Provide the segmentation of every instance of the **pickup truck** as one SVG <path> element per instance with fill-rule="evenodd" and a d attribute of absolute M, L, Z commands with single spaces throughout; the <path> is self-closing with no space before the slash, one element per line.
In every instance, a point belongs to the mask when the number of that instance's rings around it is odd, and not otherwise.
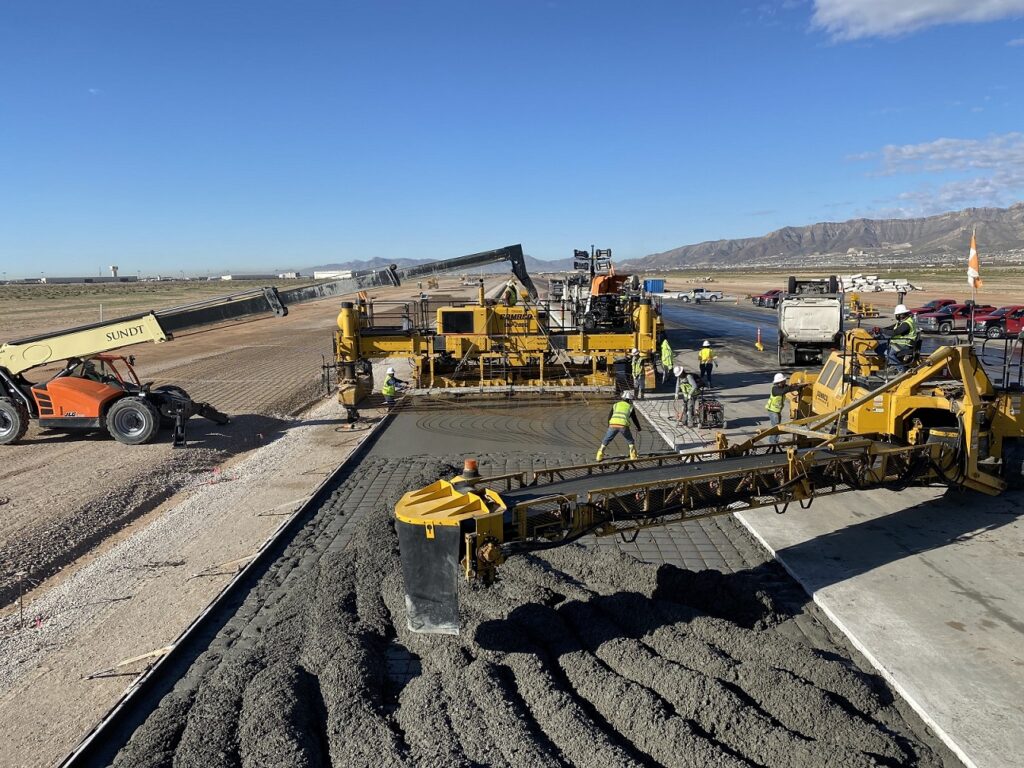
<path fill-rule="evenodd" d="M 1006 336 L 1017 336 L 1024 328 L 1024 305 L 1013 305 L 1001 307 L 993 312 L 980 315 L 975 311 L 974 332 L 976 336 L 985 336 L 991 339 L 1000 338 Z"/>
<path fill-rule="evenodd" d="M 911 314 L 917 316 L 921 314 L 930 313 L 939 311 L 942 307 L 959 303 L 954 299 L 935 299 L 920 307 L 912 308 L 909 310 Z"/>
<path fill-rule="evenodd" d="M 972 313 L 972 305 L 963 303 L 946 305 L 936 312 L 923 313 L 917 316 L 917 322 L 921 331 L 927 333 L 937 333 L 945 335 L 961 332 L 965 332 L 969 329 Z M 974 305 L 973 312 L 975 317 L 991 314 L 996 308 L 990 305 Z"/>
<path fill-rule="evenodd" d="M 698 303 L 705 301 L 715 302 L 723 299 L 724 295 L 722 291 L 716 291 L 703 288 L 694 288 L 687 292 L 678 294 L 676 297 L 684 302 L 688 302 L 692 301 Z"/>
<path fill-rule="evenodd" d="M 771 308 L 775 308 L 779 300 L 785 292 L 783 289 L 772 289 L 762 294 L 751 297 L 752 304 L 756 306 Z"/>

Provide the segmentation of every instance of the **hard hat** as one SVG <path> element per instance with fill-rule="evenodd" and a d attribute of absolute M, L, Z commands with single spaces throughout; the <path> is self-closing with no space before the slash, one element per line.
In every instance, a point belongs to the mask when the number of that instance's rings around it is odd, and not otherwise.
<path fill-rule="evenodd" d="M 638 349 L 639 348 L 633 348 L 631 351 L 631 355 L 639 355 L 640 353 Z"/>
<path fill-rule="evenodd" d="M 684 367 L 680 365 L 673 366 L 673 373 L 677 378 L 683 375 L 685 371 Z"/>
<path fill-rule="evenodd" d="M 711 345 L 709 341 L 705 340 L 704 339 L 702 346 L 703 347 L 710 347 Z"/>
<path fill-rule="evenodd" d="M 630 400 L 633 398 L 633 394 L 630 390 L 626 390 L 621 393 L 621 399 L 626 400 Z"/>
<path fill-rule="evenodd" d="M 394 368 L 389 366 L 386 370 L 386 374 L 391 374 L 392 376 L 396 372 Z"/>
<path fill-rule="evenodd" d="M 786 381 L 786 376 L 781 373 L 776 373 L 773 379 L 773 384 L 777 384 Z"/>
<path fill-rule="evenodd" d="M 909 310 L 907 308 L 904 304 L 898 304 L 894 310 L 894 314 L 897 315 L 905 314 L 909 314 Z"/>

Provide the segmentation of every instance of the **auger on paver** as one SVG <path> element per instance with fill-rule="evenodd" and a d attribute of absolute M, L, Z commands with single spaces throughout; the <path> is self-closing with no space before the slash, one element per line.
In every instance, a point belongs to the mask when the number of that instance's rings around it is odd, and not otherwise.
<path fill-rule="evenodd" d="M 997 387 L 987 376 L 971 345 L 942 347 L 910 371 L 886 381 L 884 363 L 872 352 L 870 335 L 859 329 L 848 332 L 844 349 L 833 353 L 819 374 L 797 373 L 790 380 L 811 385 L 789 396 L 795 419 L 761 431 L 733 446 L 719 433 L 716 447 L 637 459 L 571 466 L 481 478 L 468 473 L 406 493 L 395 508 L 410 629 L 421 633 L 458 633 L 458 580 L 464 578 L 490 583 L 506 557 L 563 545 L 587 535 L 635 536 L 642 529 L 768 506 L 781 513 L 794 501 L 807 508 L 816 497 L 872 488 L 899 490 L 912 485 L 939 484 L 994 495 L 1010 487 L 1024 488 L 1024 399 L 1019 361 L 1015 379 L 1010 375 L 1021 341 L 1007 340 L 1002 382 Z M 788 443 L 768 443 L 771 436 L 789 437 Z"/>

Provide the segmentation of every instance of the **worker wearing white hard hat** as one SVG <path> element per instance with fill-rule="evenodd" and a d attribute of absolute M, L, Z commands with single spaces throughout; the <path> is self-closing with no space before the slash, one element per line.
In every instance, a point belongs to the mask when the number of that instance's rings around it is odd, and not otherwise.
<path fill-rule="evenodd" d="M 397 378 L 395 368 L 389 366 L 386 370 L 386 377 L 381 389 L 386 405 L 389 409 L 395 405 L 395 398 L 398 392 L 399 385 L 405 385 L 406 382 Z"/>
<path fill-rule="evenodd" d="M 876 353 L 884 358 L 887 364 L 893 368 L 895 373 L 904 373 L 916 359 L 920 351 L 920 333 L 916 318 L 904 304 L 899 304 L 894 308 L 895 324 L 890 328 L 878 332 L 880 338 L 876 346 Z"/>
<path fill-rule="evenodd" d="M 698 354 L 699 362 L 699 372 L 702 380 L 710 386 L 713 368 L 718 366 L 716 355 L 709 341 L 704 340 Z"/>
<path fill-rule="evenodd" d="M 507 283 L 505 288 L 502 293 L 502 300 L 506 307 L 513 307 L 517 302 L 517 294 L 516 285 L 514 279 L 510 279 Z"/>
<path fill-rule="evenodd" d="M 782 373 L 776 373 L 773 378 L 769 397 L 765 407 L 769 415 L 769 426 L 773 427 L 779 425 L 782 420 L 782 413 L 785 395 L 790 392 L 799 391 L 806 385 L 801 383 L 788 385 L 786 375 Z M 772 444 L 778 443 L 779 436 L 777 432 L 768 438 L 768 442 Z"/>
<path fill-rule="evenodd" d="M 607 430 L 596 453 L 596 461 L 602 461 L 607 446 L 619 434 L 623 434 L 628 446 L 630 459 L 637 459 L 638 455 L 634 439 L 629 426 L 631 419 L 637 430 L 641 432 L 641 426 L 634 407 L 632 393 L 627 389 L 620 394 L 620 398 L 612 407 L 609 413 Z"/>

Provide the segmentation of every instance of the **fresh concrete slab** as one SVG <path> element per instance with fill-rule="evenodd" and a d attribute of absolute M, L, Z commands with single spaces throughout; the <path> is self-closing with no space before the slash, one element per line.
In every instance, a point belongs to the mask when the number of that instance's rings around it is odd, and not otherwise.
<path fill-rule="evenodd" d="M 1024 749 L 1024 593 L 1020 587 L 1024 572 L 1024 495 L 1017 493 L 994 499 L 955 492 L 918 490 L 901 492 L 875 491 L 815 502 L 809 510 L 792 509 L 783 516 L 766 509 L 735 515 L 804 587 L 823 610 L 967 765 L 988 768 L 1018 766 Z"/>
<path fill-rule="evenodd" d="M 808 511 L 792 506 L 781 516 L 769 508 L 735 515 L 804 588 L 850 640 L 966 764 L 982 768 L 1018 766 L 1024 753 L 1024 593 L 1020 586 L 1024 579 L 1024 493 L 1007 493 L 998 498 L 934 489 L 912 489 L 901 492 L 869 491 L 815 501 Z M 730 441 L 763 425 L 765 400 L 774 365 L 774 353 L 755 354 L 748 343 L 715 341 L 722 367 L 716 372 L 717 394 L 725 404 Z M 671 395 L 654 393 L 638 406 L 672 448 L 680 449 L 710 441 L 706 435 L 678 433 L 668 421 Z M 695 348 L 697 335 L 683 330 L 677 332 Z M 677 357 L 694 358 L 695 350 L 680 350 Z"/>

